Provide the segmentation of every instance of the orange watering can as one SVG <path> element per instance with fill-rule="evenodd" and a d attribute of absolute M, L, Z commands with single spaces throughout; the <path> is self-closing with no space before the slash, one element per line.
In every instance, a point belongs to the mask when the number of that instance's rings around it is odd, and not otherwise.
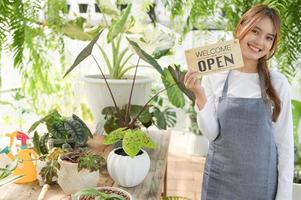
<path fill-rule="evenodd" d="M 35 181 L 37 177 L 36 170 L 36 166 L 33 162 L 33 159 L 37 159 L 38 157 L 37 153 L 33 150 L 28 148 L 27 145 L 27 141 L 29 138 L 26 134 L 20 131 L 15 131 L 15 132 L 7 134 L 6 135 L 6 136 L 10 137 L 10 142 L 9 149 L 7 146 L 5 149 L 8 156 L 9 157 L 13 160 L 17 157 L 19 158 L 20 162 L 17 167 L 13 172 L 13 175 L 25 175 L 21 178 L 19 179 L 14 183 L 26 183 Z M 13 146 L 14 138 L 16 138 L 21 141 L 21 145 L 18 151 L 16 156 L 13 155 L 10 150 Z"/>

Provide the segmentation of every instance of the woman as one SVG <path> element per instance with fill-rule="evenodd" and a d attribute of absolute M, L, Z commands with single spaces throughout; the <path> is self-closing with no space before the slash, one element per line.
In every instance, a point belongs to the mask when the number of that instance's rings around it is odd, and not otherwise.
<path fill-rule="evenodd" d="M 217 73 L 203 77 L 202 84 L 199 83 L 197 71 L 188 71 L 184 80 L 185 86 L 193 92 L 196 97 L 196 110 L 198 114 L 198 124 L 200 129 L 208 138 L 210 142 L 209 152 L 206 161 L 203 179 L 202 200 L 292 200 L 293 158 L 293 145 L 292 118 L 290 98 L 290 88 L 286 78 L 277 71 L 268 69 L 267 62 L 274 54 L 276 49 L 280 31 L 280 21 L 278 13 L 273 9 L 265 5 L 258 5 L 253 7 L 243 15 L 237 26 L 235 33 L 235 38 L 239 39 L 244 63 L 244 67 L 228 72 Z"/>

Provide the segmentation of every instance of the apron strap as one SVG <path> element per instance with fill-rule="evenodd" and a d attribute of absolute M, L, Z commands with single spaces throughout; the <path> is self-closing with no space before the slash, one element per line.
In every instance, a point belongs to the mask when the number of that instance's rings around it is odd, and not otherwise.
<path fill-rule="evenodd" d="M 224 85 L 222 93 L 222 97 L 225 98 L 223 97 L 227 97 L 228 87 L 228 83 L 229 77 L 232 71 L 231 69 L 228 73 L 226 80 L 224 84 Z"/>
<path fill-rule="evenodd" d="M 264 78 L 260 73 L 259 75 L 259 80 L 261 91 L 262 98 L 266 101 L 267 99 L 266 89 L 265 85 Z M 229 78 L 232 71 L 233 70 L 230 70 L 225 81 L 222 93 L 222 97 L 225 98 L 223 97 L 227 97 L 228 87 L 229 83 L 227 82 L 229 82 Z"/>

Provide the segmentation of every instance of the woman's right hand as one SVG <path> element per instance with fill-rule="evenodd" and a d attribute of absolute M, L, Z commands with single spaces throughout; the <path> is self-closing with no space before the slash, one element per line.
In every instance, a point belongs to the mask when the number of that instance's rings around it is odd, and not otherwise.
<path fill-rule="evenodd" d="M 201 85 L 200 82 L 199 75 L 199 71 L 189 70 L 188 71 L 185 75 L 184 80 L 184 84 L 186 88 L 193 92 L 196 98 L 195 103 L 198 105 L 199 109 L 202 109 L 207 101 L 204 89 Z"/>

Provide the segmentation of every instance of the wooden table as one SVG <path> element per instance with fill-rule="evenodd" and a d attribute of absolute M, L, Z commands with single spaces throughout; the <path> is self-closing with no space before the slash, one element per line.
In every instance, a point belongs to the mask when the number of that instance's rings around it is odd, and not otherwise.
<path fill-rule="evenodd" d="M 158 147 L 154 150 L 146 150 L 149 154 L 151 161 L 150 171 L 142 183 L 134 187 L 130 188 L 124 188 L 120 186 L 111 179 L 106 171 L 102 171 L 100 174 L 100 181 L 98 186 L 113 186 L 121 188 L 127 191 L 132 194 L 134 200 L 159 200 L 161 195 L 162 189 L 163 187 L 164 193 L 166 190 L 166 178 L 167 156 L 170 137 L 170 131 L 150 131 L 149 134 L 156 143 Z M 0 189 L 0 200 L 35 200 L 37 199 L 41 189 L 37 182 L 25 184 L 11 184 L 4 187 Z M 52 185 L 49 190 L 47 194 L 45 199 L 50 200 L 70 200 L 72 196 L 64 194 L 60 187 L 57 185 Z M 96 137 L 91 141 L 89 142 L 89 146 L 96 151 L 100 151 L 98 148 L 101 141 L 100 137 Z"/>

